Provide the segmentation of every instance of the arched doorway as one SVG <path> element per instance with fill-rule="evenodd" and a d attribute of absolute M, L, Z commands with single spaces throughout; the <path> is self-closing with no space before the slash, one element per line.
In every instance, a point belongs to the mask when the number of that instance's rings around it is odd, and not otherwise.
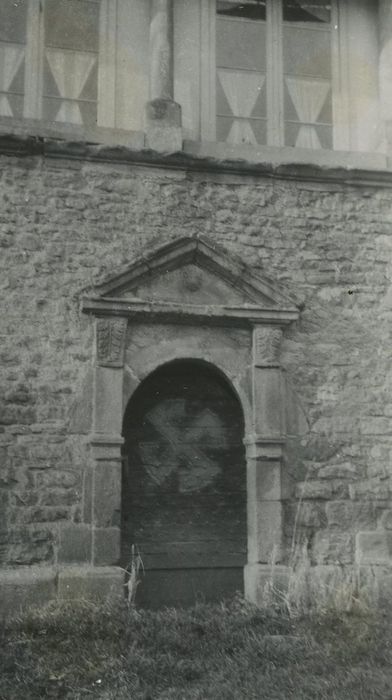
<path fill-rule="evenodd" d="M 143 605 L 190 604 L 199 599 L 209 600 L 218 599 L 243 589 L 243 568 L 246 562 L 246 463 L 243 443 L 244 425 L 242 410 L 237 397 L 225 378 L 207 363 L 185 360 L 167 363 L 147 377 L 132 396 L 126 409 L 123 425 L 122 534 L 122 557 L 124 565 L 129 560 L 132 543 L 140 549 L 146 573 L 138 590 L 138 602 Z"/>

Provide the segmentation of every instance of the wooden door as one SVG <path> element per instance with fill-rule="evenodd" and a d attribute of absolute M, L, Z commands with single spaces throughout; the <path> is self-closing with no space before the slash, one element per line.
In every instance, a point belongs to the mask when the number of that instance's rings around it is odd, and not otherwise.
<path fill-rule="evenodd" d="M 124 463 L 122 509 L 123 563 L 129 561 L 132 543 L 138 546 L 146 572 L 138 591 L 139 603 L 148 606 L 191 604 L 197 599 L 208 600 L 219 599 L 243 588 L 243 567 L 246 561 L 246 468 L 243 441 L 243 416 L 238 400 L 226 382 L 216 371 L 202 363 L 183 361 L 167 364 L 148 377 L 138 389 L 127 408 L 124 420 Z"/>

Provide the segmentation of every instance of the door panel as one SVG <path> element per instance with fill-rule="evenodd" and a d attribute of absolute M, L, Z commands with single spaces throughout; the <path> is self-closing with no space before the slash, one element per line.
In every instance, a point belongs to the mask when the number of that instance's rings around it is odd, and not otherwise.
<path fill-rule="evenodd" d="M 123 558 L 124 565 L 129 560 L 132 543 L 138 546 L 146 572 L 140 588 L 139 601 L 147 605 L 191 603 L 199 597 L 207 599 L 220 598 L 242 588 L 242 570 L 246 560 L 246 486 L 242 412 L 238 400 L 224 379 L 208 366 L 201 363 L 184 361 L 168 364 L 148 377 L 138 389 L 127 408 L 124 420 L 124 463 L 122 512 Z"/>

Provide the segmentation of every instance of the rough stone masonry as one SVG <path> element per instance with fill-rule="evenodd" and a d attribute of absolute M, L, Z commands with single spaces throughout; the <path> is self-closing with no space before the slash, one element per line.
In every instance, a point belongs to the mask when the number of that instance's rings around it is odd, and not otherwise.
<path fill-rule="evenodd" d="M 322 169 L 312 174 L 234 169 L 220 163 L 215 168 L 183 162 L 178 166 L 149 163 L 148 159 L 90 158 L 64 149 L 62 154 L 28 151 L 1 156 L 0 217 L 0 282 L 2 298 L 0 372 L 0 579 L 8 592 L 18 581 L 41 580 L 41 599 L 55 596 L 63 581 L 62 565 L 85 565 L 91 522 L 87 483 L 93 476 L 87 437 L 91 429 L 94 330 L 90 318 L 80 312 L 80 292 L 155 247 L 182 236 L 201 235 L 276 282 L 292 299 L 300 310 L 299 319 L 283 333 L 281 360 L 288 388 L 285 466 L 289 487 L 284 503 L 285 563 L 289 560 L 293 545 L 304 544 L 314 567 L 351 568 L 360 563 L 386 586 L 392 573 L 392 497 L 391 493 L 392 415 L 391 355 L 392 315 L 392 179 L 359 174 L 355 180 L 348 171 L 329 178 Z M 101 564 L 99 552 L 95 553 L 95 566 Z"/>

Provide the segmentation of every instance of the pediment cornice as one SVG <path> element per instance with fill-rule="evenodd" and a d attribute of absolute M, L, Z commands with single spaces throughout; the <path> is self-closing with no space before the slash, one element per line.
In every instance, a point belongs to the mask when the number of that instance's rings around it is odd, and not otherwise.
<path fill-rule="evenodd" d="M 233 322 L 270 323 L 284 325 L 298 318 L 298 309 L 288 295 L 268 278 L 255 274 L 253 270 L 234 256 L 230 255 L 222 248 L 200 237 L 184 237 L 161 246 L 131 264 L 116 274 L 108 276 L 92 288 L 82 299 L 82 311 L 100 316 L 149 317 L 147 318 L 181 322 L 209 320 L 210 323 Z M 186 273 L 188 296 L 179 293 L 177 298 L 170 287 L 170 280 L 178 281 L 178 271 Z M 204 282 L 208 290 L 200 297 L 199 288 Z M 194 280 L 196 269 L 196 277 L 200 273 L 201 280 Z"/>

